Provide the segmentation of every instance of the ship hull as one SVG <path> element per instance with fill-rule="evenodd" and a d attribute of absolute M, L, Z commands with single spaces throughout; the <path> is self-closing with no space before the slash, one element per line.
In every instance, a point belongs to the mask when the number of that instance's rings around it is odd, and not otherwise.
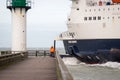
<path fill-rule="evenodd" d="M 75 56 L 83 62 L 92 64 L 95 63 L 104 63 L 108 61 L 113 61 L 120 62 L 120 39 L 78 39 L 80 40 L 76 39 L 78 40 L 63 40 L 64 46 L 65 46 L 65 50 L 67 54 L 73 55 Z"/>

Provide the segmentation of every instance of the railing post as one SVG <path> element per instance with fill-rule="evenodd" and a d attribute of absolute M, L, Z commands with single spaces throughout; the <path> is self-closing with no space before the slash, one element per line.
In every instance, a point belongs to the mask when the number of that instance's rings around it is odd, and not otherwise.
<path fill-rule="evenodd" d="M 46 51 L 44 49 L 44 56 L 46 56 Z"/>

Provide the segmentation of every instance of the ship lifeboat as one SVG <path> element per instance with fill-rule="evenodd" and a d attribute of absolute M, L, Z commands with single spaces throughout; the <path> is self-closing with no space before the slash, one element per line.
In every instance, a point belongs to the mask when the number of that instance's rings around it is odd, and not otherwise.
<path fill-rule="evenodd" d="M 113 3 L 120 3 L 120 0 L 112 0 Z"/>

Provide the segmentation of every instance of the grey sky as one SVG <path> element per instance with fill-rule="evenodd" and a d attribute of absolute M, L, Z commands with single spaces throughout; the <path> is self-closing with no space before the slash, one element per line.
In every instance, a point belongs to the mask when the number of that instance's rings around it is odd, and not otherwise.
<path fill-rule="evenodd" d="M 54 37 L 58 35 L 61 32 L 63 32 L 67 30 L 66 21 L 68 16 L 70 12 L 71 2 L 70 0 L 32 0 L 32 9 L 30 9 L 27 13 L 27 46 L 30 47 L 48 47 L 52 45 L 53 43 Z M 0 3 L 0 47 L 10 47 L 11 45 L 11 14 L 10 10 L 6 9 L 6 0 L 1 0 Z M 60 43 L 58 46 L 62 46 Z"/>

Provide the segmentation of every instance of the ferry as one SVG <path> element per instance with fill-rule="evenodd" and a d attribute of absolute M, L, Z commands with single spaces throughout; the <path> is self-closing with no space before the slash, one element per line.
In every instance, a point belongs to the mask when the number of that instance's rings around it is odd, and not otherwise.
<path fill-rule="evenodd" d="M 72 1 L 72 5 L 70 14 L 69 14 L 67 22 L 67 26 L 68 30 L 64 32 L 61 33 L 58 38 L 60 39 L 58 40 L 63 40 L 64 45 L 66 53 L 67 54 L 73 55 L 83 62 L 92 64 L 95 63 L 104 63 L 108 61 L 116 62 L 120 62 L 120 0 L 70 0 Z"/>

